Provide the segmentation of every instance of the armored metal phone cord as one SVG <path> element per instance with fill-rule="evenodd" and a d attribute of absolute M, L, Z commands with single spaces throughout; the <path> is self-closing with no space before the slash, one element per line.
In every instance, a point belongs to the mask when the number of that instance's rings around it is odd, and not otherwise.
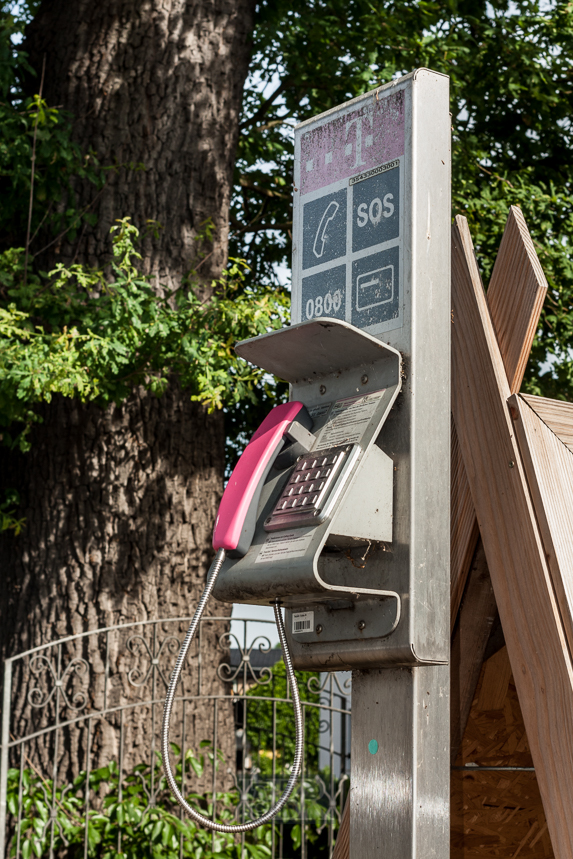
<path fill-rule="evenodd" d="M 270 821 L 285 805 L 295 786 L 301 768 L 303 749 L 303 722 L 299 691 L 288 648 L 284 625 L 278 600 L 273 604 L 274 612 L 288 678 L 292 691 L 295 725 L 295 753 L 291 772 L 286 788 L 277 803 L 263 815 L 256 819 L 245 823 L 233 825 L 219 824 L 201 814 L 187 803 L 180 791 L 171 768 L 169 754 L 169 736 L 171 713 L 177 685 L 188 650 L 194 638 L 201 618 L 225 558 L 225 549 L 219 549 L 209 571 L 207 583 L 192 620 L 177 659 L 171 678 L 164 709 L 162 732 L 162 751 L 163 765 L 169 786 L 178 803 L 191 818 L 203 826 L 222 833 L 229 833 L 250 831 Z"/>

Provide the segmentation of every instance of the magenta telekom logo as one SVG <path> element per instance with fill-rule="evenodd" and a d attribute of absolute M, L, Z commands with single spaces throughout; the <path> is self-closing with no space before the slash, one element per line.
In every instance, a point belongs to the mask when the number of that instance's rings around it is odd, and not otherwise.
<path fill-rule="evenodd" d="M 368 100 L 357 110 L 334 119 L 302 135 L 301 144 L 301 195 L 317 190 L 341 179 L 346 178 L 399 157 L 404 154 L 404 92 L 400 91 L 379 101 L 374 97 Z"/>

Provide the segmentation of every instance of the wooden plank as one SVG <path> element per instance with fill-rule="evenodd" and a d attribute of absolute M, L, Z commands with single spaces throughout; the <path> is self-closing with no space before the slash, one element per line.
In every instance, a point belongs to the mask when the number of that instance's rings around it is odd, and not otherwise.
<path fill-rule="evenodd" d="M 350 820 L 350 794 L 346 799 L 340 826 L 337 835 L 334 849 L 332 859 L 348 859 L 349 855 Z"/>
<path fill-rule="evenodd" d="M 481 711 L 497 710 L 503 708 L 512 672 L 507 651 L 507 647 L 503 647 L 487 661 L 483 681 L 478 700 L 478 706 Z"/>
<path fill-rule="evenodd" d="M 529 405 L 529 399 L 513 396 L 508 400 L 517 436 L 552 578 L 570 648 L 573 650 L 573 452 L 566 446 Z"/>
<path fill-rule="evenodd" d="M 511 206 L 487 292 L 487 300 L 511 393 L 516 393 L 520 389 L 547 290 L 547 283 L 521 210 L 516 206 Z"/>
<path fill-rule="evenodd" d="M 521 396 L 534 411 L 569 449 L 573 452 L 573 403 L 530 395 L 522 394 Z"/>
<path fill-rule="evenodd" d="M 451 630 L 453 631 L 471 563 L 476 547 L 479 535 L 479 530 L 468 481 L 460 450 L 454 423 L 452 418 L 451 445 L 451 545 L 450 558 L 451 580 Z"/>
<path fill-rule="evenodd" d="M 518 207 L 512 206 L 510 210 L 487 293 L 487 301 L 511 393 L 519 391 L 547 289 L 547 284 L 522 213 Z M 477 539 L 478 529 L 466 475 L 454 430 L 452 438 L 451 471 L 452 475 L 451 504 L 452 521 L 451 542 L 451 612 L 453 628 Z"/>
<path fill-rule="evenodd" d="M 463 738 L 483 663 L 484 656 L 493 623 L 497 616 L 497 607 L 482 542 L 479 540 L 468 578 L 452 640 L 451 653 L 451 692 L 450 696 L 451 728 L 451 764 L 455 761 Z"/>
<path fill-rule="evenodd" d="M 570 776 L 573 765 L 573 668 L 561 619 L 507 403 L 510 387 L 483 290 L 466 218 L 457 217 L 453 228 L 452 259 L 453 324 L 453 411 L 460 445 L 476 511 L 536 771 L 555 855 L 560 859 L 569 859 L 573 854 L 573 781 Z"/>

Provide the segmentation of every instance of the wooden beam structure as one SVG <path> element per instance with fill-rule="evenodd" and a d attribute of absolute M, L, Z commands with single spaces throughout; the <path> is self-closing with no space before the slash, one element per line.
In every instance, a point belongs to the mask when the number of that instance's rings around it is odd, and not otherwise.
<path fill-rule="evenodd" d="M 506 641 L 555 855 L 560 859 L 573 856 L 573 782 L 570 777 L 573 761 L 573 668 L 566 635 L 507 402 L 511 391 L 486 302 L 466 219 L 457 216 L 454 227 L 452 249 L 453 311 L 453 414 Z"/>
<path fill-rule="evenodd" d="M 520 388 L 547 290 L 547 283 L 521 210 L 513 205 L 510 210 L 487 293 L 487 303 L 494 331 L 497 339 L 510 393 L 517 393 Z M 452 491 L 451 511 L 452 533 L 451 562 L 451 607 L 452 629 L 456 619 L 479 532 L 469 486 L 454 424 L 451 455 Z"/>

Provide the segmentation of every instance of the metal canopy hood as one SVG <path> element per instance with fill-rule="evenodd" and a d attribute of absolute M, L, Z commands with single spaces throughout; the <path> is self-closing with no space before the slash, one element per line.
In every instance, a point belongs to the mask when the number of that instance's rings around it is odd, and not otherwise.
<path fill-rule="evenodd" d="M 335 374 L 365 364 L 371 364 L 386 358 L 400 358 L 400 352 L 346 322 L 325 317 L 307 321 L 238 343 L 235 348 L 239 356 L 290 383 L 316 379 L 320 377 Z"/>

